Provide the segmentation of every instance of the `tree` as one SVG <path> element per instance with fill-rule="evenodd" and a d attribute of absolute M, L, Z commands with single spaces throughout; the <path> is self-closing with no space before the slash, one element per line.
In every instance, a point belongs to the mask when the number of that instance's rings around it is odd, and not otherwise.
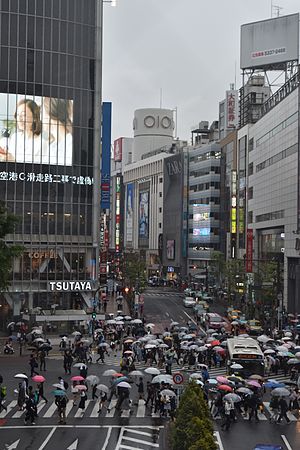
<path fill-rule="evenodd" d="M 0 292 L 7 290 L 10 284 L 10 275 L 14 256 L 15 257 L 21 255 L 23 251 L 23 247 L 18 245 L 8 245 L 5 241 L 5 236 L 9 234 L 13 233 L 16 225 L 19 220 L 15 215 L 9 213 L 3 202 L 0 202 Z"/>
<path fill-rule="evenodd" d="M 135 287 L 138 291 L 144 288 L 146 280 L 146 266 L 145 261 L 141 259 L 139 254 L 135 252 L 129 252 L 124 254 L 124 276 L 126 284 L 130 287 Z"/>
<path fill-rule="evenodd" d="M 216 450 L 217 448 L 213 435 L 213 428 L 208 407 L 204 399 L 203 393 L 199 386 L 194 382 L 188 384 L 181 398 L 176 414 L 176 420 L 173 429 L 172 437 L 173 445 L 173 450 Z"/>
<path fill-rule="evenodd" d="M 214 251 L 212 254 L 212 258 L 210 262 L 210 268 L 218 286 L 218 287 L 222 287 L 223 285 L 224 278 L 225 274 L 226 264 L 225 258 L 223 253 L 218 251 Z"/>
<path fill-rule="evenodd" d="M 237 283 L 244 283 L 245 285 L 245 265 L 244 261 L 236 259 L 229 259 L 226 263 L 225 271 L 225 275 L 228 293 L 228 298 L 231 299 L 231 295 L 235 293 L 237 293 L 236 292 L 238 288 Z"/>

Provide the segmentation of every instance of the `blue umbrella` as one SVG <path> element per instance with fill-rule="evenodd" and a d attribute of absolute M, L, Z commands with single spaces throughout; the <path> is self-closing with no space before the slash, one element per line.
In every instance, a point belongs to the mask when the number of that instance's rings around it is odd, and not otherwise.
<path fill-rule="evenodd" d="M 56 396 L 62 396 L 66 395 L 65 391 L 58 389 L 51 392 Z"/>
<path fill-rule="evenodd" d="M 9 340 L 10 339 L 14 341 L 18 339 L 17 336 L 13 335 L 9 336 Z"/>
<path fill-rule="evenodd" d="M 120 382 L 124 381 L 128 381 L 128 378 L 125 376 L 121 377 L 119 377 L 115 380 L 114 380 L 113 384 L 118 384 Z"/>
<path fill-rule="evenodd" d="M 283 383 L 281 383 L 273 381 L 266 381 L 268 382 L 264 383 L 264 386 L 268 388 L 272 388 L 285 387 L 285 384 Z"/>

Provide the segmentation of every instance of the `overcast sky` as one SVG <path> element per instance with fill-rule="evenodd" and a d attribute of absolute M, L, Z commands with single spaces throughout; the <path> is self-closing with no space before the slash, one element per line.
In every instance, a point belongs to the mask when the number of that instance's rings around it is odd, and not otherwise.
<path fill-rule="evenodd" d="M 135 108 L 160 107 L 160 93 L 162 89 L 162 106 L 166 108 L 178 108 L 178 138 L 183 139 L 190 139 L 190 128 L 203 120 L 213 121 L 218 119 L 218 104 L 225 96 L 225 92 L 235 80 L 235 65 L 236 71 L 237 89 L 240 85 L 239 52 L 240 26 L 245 23 L 271 18 L 271 0 L 117 0 L 117 7 L 111 7 L 108 3 L 104 3 L 104 22 L 103 101 L 113 101 L 113 122 L 112 139 L 122 136 L 133 137 L 132 122 Z M 273 0 L 273 4 L 282 6 L 281 15 L 300 12 L 300 0 Z"/>

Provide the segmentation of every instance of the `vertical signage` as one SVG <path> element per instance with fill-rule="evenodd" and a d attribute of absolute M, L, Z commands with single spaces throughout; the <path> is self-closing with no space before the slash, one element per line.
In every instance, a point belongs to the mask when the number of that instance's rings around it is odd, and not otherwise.
<path fill-rule="evenodd" d="M 122 150 L 123 138 L 121 137 L 114 141 L 114 161 L 117 162 L 121 162 L 122 160 L 122 155 L 123 151 Z"/>
<path fill-rule="evenodd" d="M 111 102 L 104 102 L 102 106 L 102 154 L 101 177 L 101 209 L 110 209 L 110 171 L 111 149 Z"/>
<path fill-rule="evenodd" d="M 116 216 L 115 237 L 115 248 L 116 252 L 120 252 L 120 224 L 121 204 L 121 177 L 117 175 L 116 180 Z"/>
<path fill-rule="evenodd" d="M 248 273 L 252 273 L 253 271 L 253 229 L 247 229 L 247 233 L 246 250 L 246 272 Z"/>
<path fill-rule="evenodd" d="M 238 91 L 236 90 L 229 90 L 231 91 L 226 91 L 226 126 L 227 129 L 233 129 L 237 127 L 238 123 Z"/>
<path fill-rule="evenodd" d="M 129 183 L 131 184 L 127 184 L 127 188 L 126 207 L 126 242 L 132 242 L 133 240 L 133 215 L 134 195 L 134 183 Z"/>

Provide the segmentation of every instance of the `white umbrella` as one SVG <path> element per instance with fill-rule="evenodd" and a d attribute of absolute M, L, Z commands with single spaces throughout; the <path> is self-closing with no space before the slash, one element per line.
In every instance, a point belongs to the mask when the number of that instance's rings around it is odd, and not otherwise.
<path fill-rule="evenodd" d="M 155 324 L 151 323 L 149 323 L 145 325 L 146 328 L 150 327 L 151 328 L 155 327 Z"/>
<path fill-rule="evenodd" d="M 141 319 L 135 319 L 131 321 L 131 323 L 136 324 L 142 324 L 143 323 Z"/>
<path fill-rule="evenodd" d="M 117 385 L 118 387 L 131 389 L 131 388 L 130 384 L 124 381 L 121 382 L 117 384 L 119 385 Z"/>
<path fill-rule="evenodd" d="M 202 379 L 202 374 L 198 373 L 192 373 L 189 378 L 192 379 Z"/>
<path fill-rule="evenodd" d="M 132 319 L 132 317 L 130 316 L 126 316 L 123 318 L 127 321 L 133 320 Z"/>
<path fill-rule="evenodd" d="M 62 385 L 63 384 L 57 383 L 53 384 L 52 386 L 58 389 L 66 390 L 65 389 Z"/>
<path fill-rule="evenodd" d="M 175 326 L 179 325 L 179 323 L 175 321 L 171 322 L 170 326 L 172 327 Z"/>
<path fill-rule="evenodd" d="M 71 334 L 74 336 L 78 336 L 82 334 L 78 331 L 75 331 Z"/>
<path fill-rule="evenodd" d="M 87 366 L 83 363 L 75 363 L 73 366 L 73 367 L 81 369 L 82 368 L 87 368 Z"/>
<path fill-rule="evenodd" d="M 152 383 L 161 383 L 163 382 L 169 384 L 173 384 L 173 380 L 171 376 L 169 375 L 161 374 L 156 376 L 152 379 Z"/>
<path fill-rule="evenodd" d="M 271 393 L 272 396 L 278 396 L 283 397 L 288 396 L 290 395 L 290 391 L 288 389 L 284 388 L 276 388 L 272 390 Z"/>
<path fill-rule="evenodd" d="M 292 358 L 288 360 L 287 363 L 287 364 L 291 365 L 296 364 L 300 364 L 300 360 L 299 360 L 296 358 Z"/>
<path fill-rule="evenodd" d="M 173 391 L 169 389 L 163 389 L 160 393 L 161 395 L 165 395 L 171 397 L 176 396 L 176 393 Z"/>
<path fill-rule="evenodd" d="M 114 319 L 117 321 L 123 321 L 123 316 L 121 315 L 119 316 L 118 316 Z"/>
<path fill-rule="evenodd" d="M 158 345 L 160 346 L 158 347 L 163 348 L 168 348 L 170 347 L 166 344 L 163 343 Z"/>
<path fill-rule="evenodd" d="M 108 393 L 109 391 L 109 389 L 106 385 L 102 384 L 98 384 L 97 387 L 97 389 L 103 392 Z"/>
<path fill-rule="evenodd" d="M 113 369 L 108 369 L 104 371 L 102 375 L 105 376 L 111 376 L 115 374 L 116 373 L 118 373 Z"/>
<path fill-rule="evenodd" d="M 8 328 L 15 325 L 15 322 L 11 322 L 7 325 L 7 329 Z"/>
<path fill-rule="evenodd" d="M 107 324 L 110 324 L 108 325 L 112 324 L 116 324 L 117 323 L 116 320 L 112 319 L 108 320 L 107 319 Z"/>
<path fill-rule="evenodd" d="M 288 337 L 291 337 L 292 336 L 292 332 L 287 331 L 283 333 L 285 334 L 284 335 Z"/>
<path fill-rule="evenodd" d="M 98 376 L 94 375 L 90 375 L 86 377 L 86 381 L 90 382 L 93 385 L 97 384 L 100 381 Z"/>
<path fill-rule="evenodd" d="M 35 343 L 39 343 L 44 342 L 46 341 L 42 338 L 37 338 L 36 339 L 35 338 L 33 342 Z"/>
<path fill-rule="evenodd" d="M 156 347 L 156 345 L 154 344 L 146 344 L 145 347 L 145 349 L 152 349 Z"/>
<path fill-rule="evenodd" d="M 134 370 L 128 373 L 130 374 L 128 375 L 133 376 L 141 376 L 145 375 L 140 371 L 138 370 Z"/>
<path fill-rule="evenodd" d="M 235 363 L 231 365 L 230 368 L 235 370 L 242 369 L 243 369 L 243 366 L 241 364 Z"/>
<path fill-rule="evenodd" d="M 295 355 L 296 358 L 300 359 L 300 352 L 296 352 Z"/>
<path fill-rule="evenodd" d="M 267 342 L 272 340 L 274 340 L 269 337 L 265 335 L 260 335 L 262 336 L 258 336 L 257 339 L 258 341 L 263 343 L 266 342 Z"/>
<path fill-rule="evenodd" d="M 34 334 L 38 335 L 43 334 L 43 331 L 39 329 L 35 329 L 37 330 L 32 331 L 32 334 Z"/>
<path fill-rule="evenodd" d="M 286 336 L 281 339 L 281 340 L 285 342 L 288 341 L 292 340 L 292 337 L 290 336 Z"/>
<path fill-rule="evenodd" d="M 14 374 L 14 378 L 24 379 L 28 379 L 27 375 L 20 373 L 15 375 Z"/>
<path fill-rule="evenodd" d="M 266 354 L 272 354 L 276 353 L 276 351 L 272 349 L 268 349 L 264 351 L 264 354 L 268 355 Z"/>
<path fill-rule="evenodd" d="M 149 367 L 144 370 L 146 374 L 147 373 L 153 375 L 158 375 L 160 374 L 160 370 L 154 367 Z"/>

